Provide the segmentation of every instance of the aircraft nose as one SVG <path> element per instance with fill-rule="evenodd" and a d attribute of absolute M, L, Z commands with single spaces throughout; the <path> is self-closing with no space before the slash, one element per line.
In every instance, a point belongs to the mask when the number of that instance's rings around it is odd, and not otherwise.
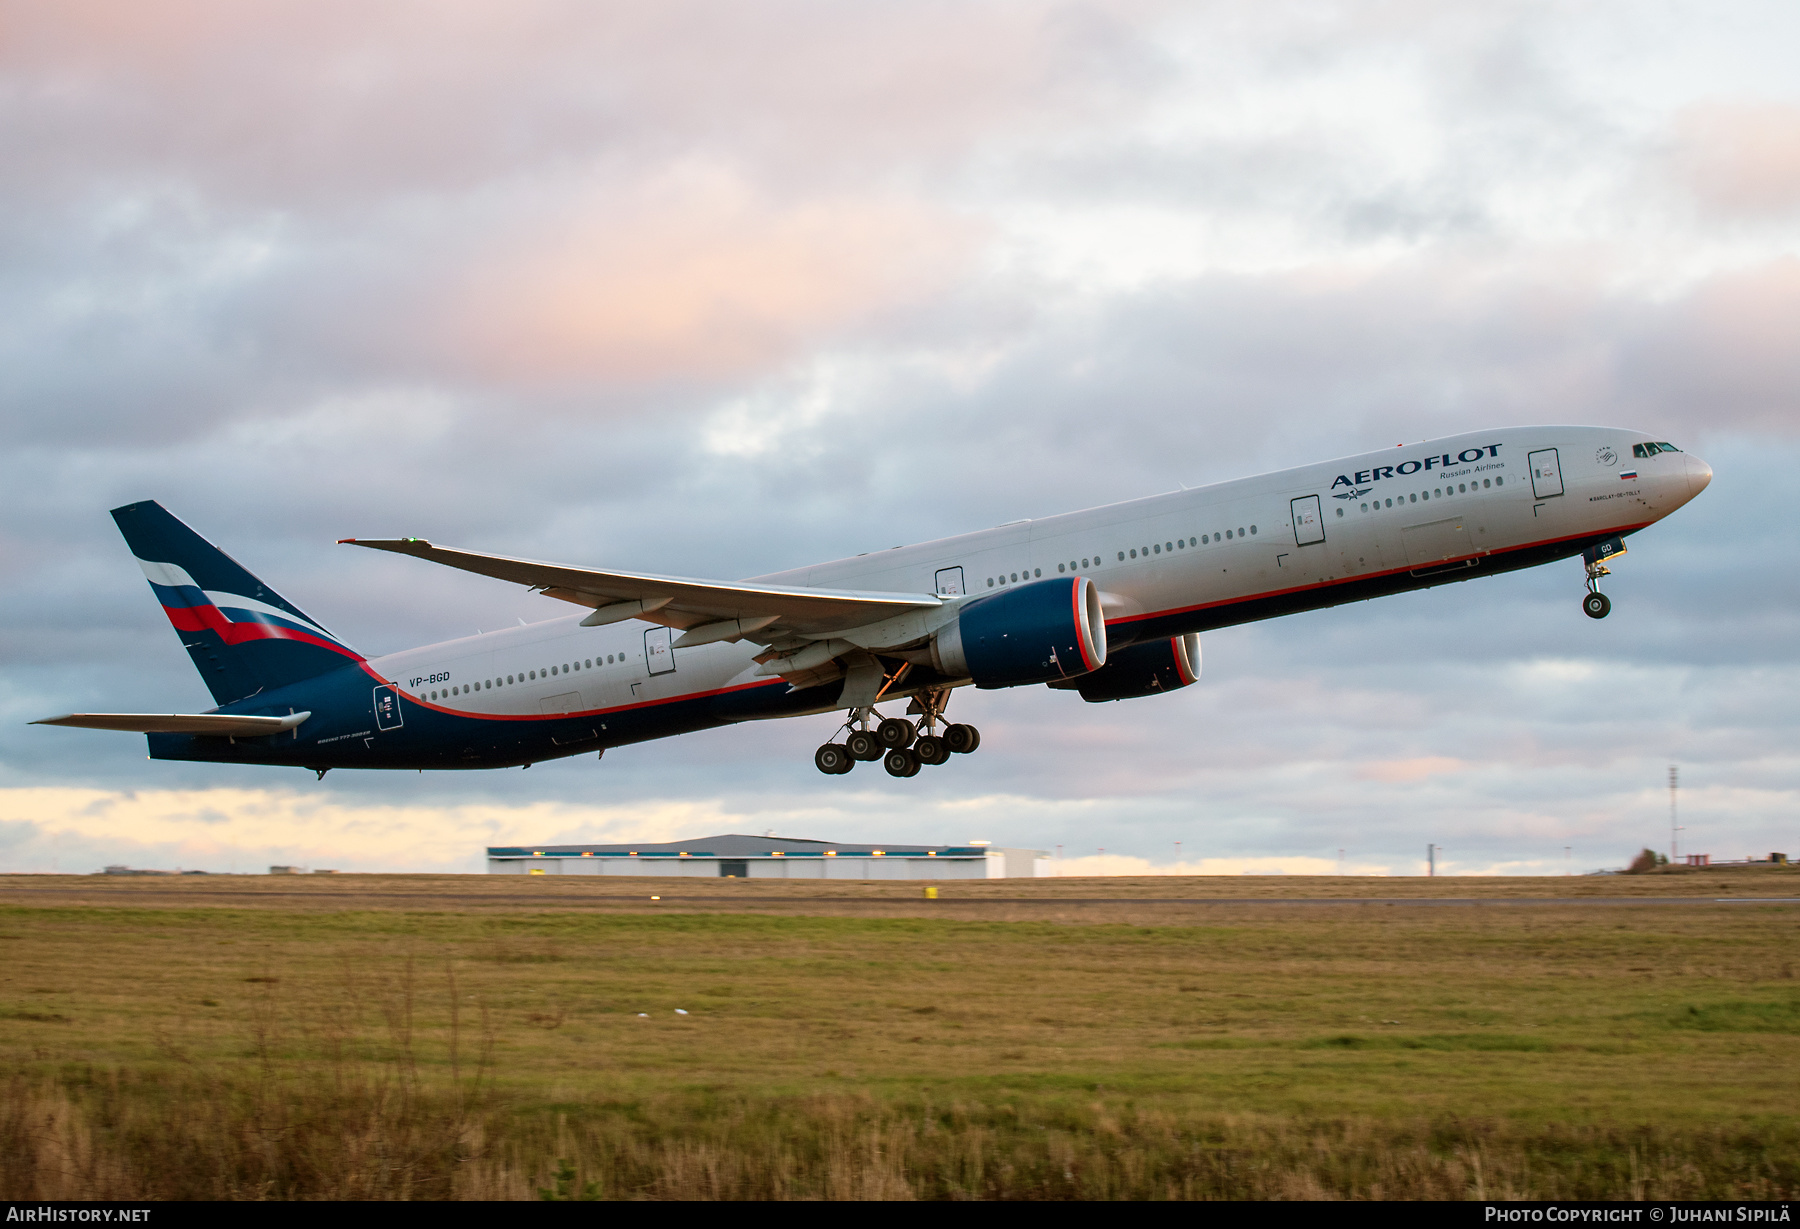
<path fill-rule="evenodd" d="M 1708 486 L 1713 476 L 1712 467 L 1698 457 L 1688 454 L 1686 458 L 1691 497 L 1696 496 Z"/>

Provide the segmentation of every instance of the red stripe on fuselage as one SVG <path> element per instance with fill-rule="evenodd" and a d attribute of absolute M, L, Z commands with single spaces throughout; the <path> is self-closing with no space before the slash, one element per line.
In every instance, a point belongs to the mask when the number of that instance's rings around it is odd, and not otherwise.
<path fill-rule="evenodd" d="M 187 607 L 163 607 L 171 623 L 179 632 L 212 631 L 228 644 L 235 646 L 258 640 L 289 640 L 323 647 L 343 655 L 353 661 L 363 661 L 362 657 L 340 644 L 296 629 L 255 622 L 238 623 L 228 620 L 215 605 Z"/>
<path fill-rule="evenodd" d="M 1178 614 L 1223 607 L 1313 590 L 1321 589 L 1418 570 L 1413 564 L 1402 567 L 1338 578 L 1259 593 L 1107 620 L 1107 626 L 1121 625 Z M 1499 556 L 1575 540 L 1629 533 L 1646 527 L 1654 522 L 1643 523 L 1543 540 L 1500 550 L 1479 553 L 1444 560 L 1426 566 L 1437 567 L 1446 566 L 1470 559 Z"/>
<path fill-rule="evenodd" d="M 384 680 L 364 661 L 363 666 L 366 673 L 382 685 L 394 687 L 408 700 L 426 709 L 447 715 L 480 720 L 537 722 L 600 717 L 691 700 L 699 700 L 761 687 L 787 686 L 783 679 L 762 680 L 618 706 L 549 714 L 512 714 L 453 709 L 440 702 L 433 702 L 399 688 L 398 684 Z"/>
<path fill-rule="evenodd" d="M 553 714 L 508 714 L 455 709 L 402 690 L 397 683 L 382 678 L 365 660 L 359 658 L 366 673 L 379 684 L 393 687 L 408 700 L 431 711 L 464 718 L 495 721 L 536 722 L 602 717 L 646 708 L 702 699 L 763 687 L 785 686 L 783 679 L 763 680 L 612 707 Z M 1220 607 L 1412 571 L 1410 566 L 1227 599 L 1109 620 L 1107 626 Z M 1654 522 L 1647 522 L 1593 533 L 1575 534 L 1491 552 L 1495 556 L 1581 538 L 1633 532 Z M 1183 666 L 1177 637 L 1171 640 L 1179 675 L 1189 684 L 1198 680 Z M 1096 668 L 1084 639 L 1080 645 L 1084 663 L 1090 671 Z M 1077 596 L 1072 599 L 1078 627 L 1081 607 Z M 1075 583 L 1071 591 L 1078 596 L 1080 585 Z M 231 627 L 258 626 L 238 624 Z"/>

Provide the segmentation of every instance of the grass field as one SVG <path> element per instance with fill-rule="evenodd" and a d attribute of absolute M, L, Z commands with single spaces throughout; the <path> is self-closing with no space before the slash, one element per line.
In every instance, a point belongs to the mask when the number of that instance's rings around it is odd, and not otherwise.
<path fill-rule="evenodd" d="M 1595 879 L 1075 879 L 942 884 L 943 900 L 920 900 L 919 885 L 485 877 L 0 877 L 0 1198 L 581 1197 L 627 1198 L 1790 1197 L 1800 1192 L 1800 906 L 1714 903 L 1717 898 L 1800 896 L 1800 873 L 1768 870 Z M 1490 901 L 1473 905 L 1354 904 L 1368 898 Z"/>

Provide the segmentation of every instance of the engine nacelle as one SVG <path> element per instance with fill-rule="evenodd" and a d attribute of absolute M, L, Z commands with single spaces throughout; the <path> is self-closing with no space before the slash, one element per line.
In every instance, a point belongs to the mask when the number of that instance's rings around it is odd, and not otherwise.
<path fill-rule="evenodd" d="M 978 687 L 993 688 L 1067 680 L 1101 669 L 1107 662 L 1106 630 L 1098 590 L 1087 577 L 1077 576 L 1042 580 L 968 601 L 961 606 L 955 621 L 937 633 L 931 644 L 932 666 L 944 675 L 972 678 Z"/>
<path fill-rule="evenodd" d="M 1140 697 L 1180 689 L 1197 681 L 1201 671 L 1201 648 L 1198 634 L 1190 634 L 1127 647 L 1115 652 L 1102 668 L 1077 679 L 1050 682 L 1052 687 L 1076 690 L 1087 702 L 1100 702 Z"/>

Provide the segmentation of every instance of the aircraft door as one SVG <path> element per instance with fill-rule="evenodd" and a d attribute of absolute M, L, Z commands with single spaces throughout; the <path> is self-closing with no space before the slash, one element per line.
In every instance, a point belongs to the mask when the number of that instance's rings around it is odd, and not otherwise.
<path fill-rule="evenodd" d="M 1296 545 L 1301 546 L 1325 542 L 1325 534 L 1319 495 L 1291 499 L 1291 508 Z"/>
<path fill-rule="evenodd" d="M 383 731 L 401 728 L 404 723 L 397 689 L 392 686 L 379 686 L 374 689 L 374 707 L 377 729 Z"/>
<path fill-rule="evenodd" d="M 960 596 L 966 593 L 964 585 L 963 570 L 961 565 L 938 570 L 935 575 L 935 588 L 938 595 L 944 596 L 953 595 Z"/>
<path fill-rule="evenodd" d="M 645 657 L 648 673 L 653 676 L 673 672 L 675 668 L 671 645 L 671 630 L 666 627 L 656 627 L 645 631 Z"/>
<path fill-rule="evenodd" d="M 1535 497 L 1542 498 L 1564 494 L 1557 449 L 1548 449 L 1529 453 L 1528 460 Z"/>

